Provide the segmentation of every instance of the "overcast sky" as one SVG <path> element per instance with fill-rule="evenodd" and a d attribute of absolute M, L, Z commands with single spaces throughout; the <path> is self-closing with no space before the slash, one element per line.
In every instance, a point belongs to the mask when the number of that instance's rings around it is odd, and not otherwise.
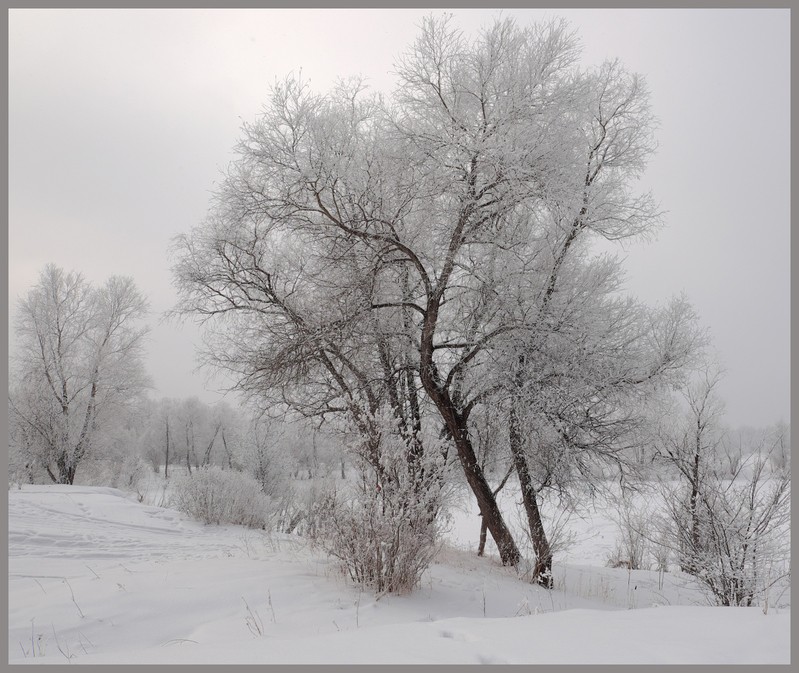
<path fill-rule="evenodd" d="M 152 303 L 149 367 L 158 396 L 198 396 L 211 403 L 219 398 L 194 371 L 195 329 L 158 324 L 158 318 L 174 301 L 167 250 L 172 237 L 202 220 L 221 170 L 228 162 L 242 122 L 256 117 L 274 79 L 300 69 L 317 90 L 325 90 L 340 76 L 363 74 L 374 88 L 389 90 L 394 57 L 412 42 L 424 10 L 11 10 L 9 17 L 9 309 L 13 320 L 16 301 L 34 284 L 42 267 L 50 261 L 100 284 L 111 274 L 131 275 Z M 566 16 L 581 37 L 586 66 L 617 56 L 627 68 L 645 75 L 652 92 L 652 107 L 660 121 L 658 152 L 642 182 L 668 211 L 667 226 L 655 241 L 625 248 L 629 291 L 654 304 L 684 290 L 712 334 L 727 375 L 722 388 L 730 425 L 765 425 L 789 418 L 789 285 L 790 271 L 789 166 L 789 10 L 504 10 L 523 23 L 553 16 Z M 499 15 L 496 10 L 456 10 L 456 23 L 468 34 Z"/>

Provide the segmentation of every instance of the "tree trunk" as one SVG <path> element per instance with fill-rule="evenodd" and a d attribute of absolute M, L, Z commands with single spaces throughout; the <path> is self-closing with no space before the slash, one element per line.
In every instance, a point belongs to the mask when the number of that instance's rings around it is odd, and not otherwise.
<path fill-rule="evenodd" d="M 95 417 L 97 386 L 97 378 L 99 374 L 98 369 L 96 365 L 92 377 L 92 381 L 89 398 L 82 428 L 69 465 L 68 476 L 68 483 L 73 485 L 77 464 L 83 460 L 90 442 L 90 438 L 93 431 L 96 430 Z"/>
<path fill-rule="evenodd" d="M 66 451 L 63 451 L 58 457 L 56 461 L 56 466 L 57 470 L 56 475 L 49 474 L 55 483 L 64 485 L 72 483 L 69 481 Z"/>
<path fill-rule="evenodd" d="M 536 561 L 533 573 L 533 579 L 546 588 L 553 589 L 552 566 L 552 555 L 551 548 L 547 539 L 537 502 L 537 493 L 533 485 L 526 457 L 524 452 L 520 421 L 517 407 L 518 401 L 514 398 L 511 403 L 509 433 L 509 443 L 521 489 L 523 502 L 528 522 L 531 539 L 536 557 Z"/>
<path fill-rule="evenodd" d="M 696 433 L 696 441 L 690 480 L 691 486 L 691 492 L 689 502 L 689 507 L 691 520 L 690 547 L 688 551 L 688 558 L 683 559 L 680 565 L 681 571 L 691 574 L 696 574 L 698 570 L 696 564 L 696 560 L 700 551 L 700 530 L 698 509 L 699 489 L 701 442 L 701 430 L 698 426 Z"/>
<path fill-rule="evenodd" d="M 449 433 L 455 444 L 459 459 L 467 481 L 476 498 L 482 516 L 496 544 L 503 565 L 517 566 L 521 560 L 521 554 L 497 504 L 496 499 L 485 477 L 478 461 L 469 437 L 467 423 L 467 416 L 459 413 L 449 393 L 440 380 L 433 357 L 433 338 L 440 298 L 434 296 L 428 303 L 420 346 L 420 377 L 422 385 L 439 412 Z"/>
<path fill-rule="evenodd" d="M 189 427 L 187 424 L 186 429 L 186 464 L 188 469 L 188 473 L 190 476 L 192 472 L 191 467 L 190 456 L 191 446 L 189 436 Z"/>
<path fill-rule="evenodd" d="M 503 565 L 517 566 L 521 559 L 521 555 L 510 531 L 505 523 L 495 497 L 480 467 L 469 438 L 465 419 L 457 411 L 448 395 L 436 386 L 427 387 L 426 376 L 422 376 L 423 385 L 439 410 L 454 441 L 460 462 L 468 483 L 476 498 L 482 517 L 496 544 Z"/>
<path fill-rule="evenodd" d="M 165 463 L 164 478 L 167 479 L 168 477 L 169 455 L 169 428 L 168 417 L 166 423 L 166 435 L 165 458 Z"/>
<path fill-rule="evenodd" d="M 204 466 L 210 465 L 211 452 L 212 452 L 216 437 L 217 437 L 221 427 L 221 424 L 217 424 L 215 428 L 214 433 L 205 451 L 202 464 Z"/>
<path fill-rule="evenodd" d="M 228 458 L 228 465 L 229 469 L 233 470 L 232 457 L 232 451 L 228 447 L 225 436 L 224 429 L 222 429 L 222 440 L 224 449 L 226 454 Z"/>
<path fill-rule="evenodd" d="M 478 550 L 478 556 L 483 556 L 485 549 L 487 529 L 487 523 L 481 516 L 481 523 L 480 536 Z M 495 498 L 499 492 L 503 489 L 514 469 L 512 465 L 505 476 L 493 491 Z M 485 473 L 485 463 L 481 464 L 481 468 Z"/>
<path fill-rule="evenodd" d="M 697 441 L 693 467 L 692 489 L 690 503 L 691 508 L 692 526 L 691 537 L 694 554 L 698 552 L 700 547 L 699 519 L 698 510 L 699 483 L 700 473 L 700 464 L 701 440 L 697 436 Z"/>
<path fill-rule="evenodd" d="M 313 473 L 315 470 L 318 474 L 319 467 L 318 460 L 318 453 L 317 442 L 316 429 L 312 433 L 312 455 L 309 466 L 308 472 L 309 476 L 309 480 L 313 478 Z"/>
<path fill-rule="evenodd" d="M 199 469 L 200 463 L 196 453 L 195 440 L 195 434 L 193 430 L 193 422 L 190 421 L 186 431 L 187 447 L 187 464 L 189 464 L 189 474 L 191 474 L 191 457 L 193 460 L 195 469 Z M 189 435 L 189 430 L 190 432 L 190 438 Z"/>
<path fill-rule="evenodd" d="M 483 517 L 481 517 L 481 523 L 479 543 L 477 554 L 479 556 L 484 556 L 485 549 L 485 545 L 487 540 L 487 523 Z"/>

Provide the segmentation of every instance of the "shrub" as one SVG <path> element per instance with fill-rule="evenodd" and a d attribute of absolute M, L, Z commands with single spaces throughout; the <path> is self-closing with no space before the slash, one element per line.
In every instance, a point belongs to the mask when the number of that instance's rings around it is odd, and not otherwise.
<path fill-rule="evenodd" d="M 273 509 L 270 500 L 262 491 L 258 481 L 246 474 L 233 470 L 223 470 L 215 465 L 196 469 L 190 476 L 184 476 L 175 480 L 171 505 L 181 511 L 208 524 L 234 524 L 266 529 L 271 522 Z"/>
<path fill-rule="evenodd" d="M 651 515 L 647 507 L 639 503 L 632 503 L 632 494 L 622 494 L 616 504 L 616 514 L 614 518 L 617 526 L 618 535 L 615 548 L 608 558 L 607 565 L 611 567 L 624 567 L 630 569 L 641 569 L 645 567 L 645 558 L 649 550 L 649 523 Z"/>
<path fill-rule="evenodd" d="M 788 472 L 768 475 L 765 470 L 771 456 L 751 456 L 742 466 L 733 480 L 708 479 L 701 485 L 695 515 L 690 511 L 689 500 L 684 488 L 664 489 L 667 509 L 664 532 L 669 533 L 663 541 L 678 557 L 682 568 L 693 575 L 711 596 L 716 604 L 724 606 L 750 606 L 768 599 L 769 590 L 790 578 L 790 476 Z M 691 525 L 691 516 L 697 521 L 696 533 Z"/>
<path fill-rule="evenodd" d="M 28 453 L 19 449 L 13 443 L 9 442 L 8 467 L 8 471 L 9 485 L 34 484 L 47 483 L 51 482 L 46 473 L 32 456 Z"/>
<path fill-rule="evenodd" d="M 126 491 L 135 492 L 141 497 L 141 492 L 140 487 L 146 478 L 152 471 L 150 467 L 141 456 L 135 455 L 129 455 L 124 458 L 121 464 L 114 483 L 115 487 Z"/>
<path fill-rule="evenodd" d="M 359 456 L 360 480 L 349 493 L 327 492 L 316 501 L 309 528 L 315 542 L 331 555 L 339 560 L 353 581 L 370 587 L 377 592 L 407 593 L 415 588 L 437 552 L 440 513 L 444 496 L 442 473 L 444 461 L 439 452 L 427 451 L 414 462 L 408 462 L 408 445 L 394 433 L 386 432 L 381 438 L 381 445 L 376 463 Z"/>

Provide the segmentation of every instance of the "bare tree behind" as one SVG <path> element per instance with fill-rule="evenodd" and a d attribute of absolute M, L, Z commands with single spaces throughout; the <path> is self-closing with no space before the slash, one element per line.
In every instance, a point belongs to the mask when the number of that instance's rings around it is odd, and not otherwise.
<path fill-rule="evenodd" d="M 34 437 L 36 458 L 54 483 L 73 484 L 78 466 L 92 450 L 96 432 L 116 406 L 124 405 L 148 386 L 143 365 L 143 340 L 148 330 L 139 324 L 147 309 L 147 303 L 130 278 L 112 277 L 102 287 L 94 288 L 79 274 L 66 272 L 54 265 L 48 265 L 41 273 L 38 283 L 19 304 L 15 328 L 19 339 L 19 348 L 13 359 L 13 373 L 10 403 L 12 422 L 24 427 L 29 436 Z"/>

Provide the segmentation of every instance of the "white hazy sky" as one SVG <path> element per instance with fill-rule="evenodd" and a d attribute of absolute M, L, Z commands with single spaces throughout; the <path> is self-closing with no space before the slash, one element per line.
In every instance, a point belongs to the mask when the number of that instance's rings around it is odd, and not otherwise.
<path fill-rule="evenodd" d="M 158 324 L 159 315 L 174 302 L 167 249 L 171 238 L 202 220 L 221 168 L 230 161 L 242 121 L 256 117 L 274 79 L 300 69 L 316 89 L 325 90 L 339 77 L 362 73 L 375 88 L 390 89 L 393 59 L 412 41 L 425 10 L 10 10 L 9 20 L 9 309 L 13 321 L 16 301 L 36 282 L 39 270 L 50 261 L 99 283 L 112 274 L 131 275 L 152 302 L 149 368 L 160 396 L 198 396 L 211 403 L 219 397 L 205 386 L 205 376 L 194 373 L 194 328 Z M 644 74 L 651 88 L 653 110 L 660 120 L 659 150 L 642 182 L 668 212 L 667 227 L 653 243 L 627 245 L 628 290 L 654 304 L 674 294 L 685 290 L 714 337 L 716 349 L 728 372 L 722 389 L 731 425 L 764 425 L 789 418 L 790 214 L 789 10 L 503 10 L 523 23 L 558 15 L 569 19 L 581 38 L 586 66 L 617 57 L 630 69 Z M 499 15 L 497 10 L 455 10 L 456 23 L 468 34 Z"/>

